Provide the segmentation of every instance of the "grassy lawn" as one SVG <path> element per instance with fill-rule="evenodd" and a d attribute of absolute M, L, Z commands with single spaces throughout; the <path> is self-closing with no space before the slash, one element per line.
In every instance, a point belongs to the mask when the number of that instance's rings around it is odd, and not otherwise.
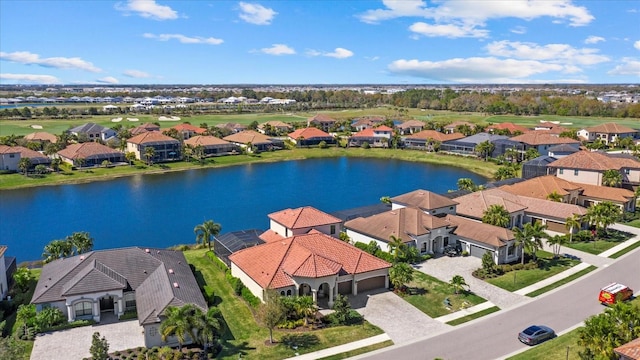
<path fill-rule="evenodd" d="M 539 251 L 537 257 L 543 261 L 543 265 L 534 269 L 529 269 L 515 270 L 494 278 L 486 279 L 486 281 L 494 285 L 502 288 L 508 291 L 515 291 L 533 284 L 557 274 L 578 264 L 581 261 L 563 258 L 553 259 L 553 255 L 547 252 Z"/>
<path fill-rule="evenodd" d="M 392 340 L 388 340 L 383 342 L 365 347 L 354 350 L 330 356 L 321 358 L 318 360 L 338 360 L 345 359 L 373 351 L 394 345 L 393 344 Z"/>
<path fill-rule="evenodd" d="M 609 258 L 617 259 L 619 257 L 639 247 L 640 247 L 640 241 L 638 241 L 633 244 L 609 256 Z"/>
<path fill-rule="evenodd" d="M 483 310 L 463 317 L 447 322 L 446 324 L 454 326 L 473 320 L 484 316 L 500 310 L 500 308 L 496 306 L 494 306 Z"/>
<path fill-rule="evenodd" d="M 598 236 L 595 241 L 578 242 L 576 241 L 566 244 L 565 246 L 592 254 L 597 255 L 633 237 L 633 234 L 628 233 L 621 231 L 610 229 L 602 236 Z"/>
<path fill-rule="evenodd" d="M 487 300 L 469 292 L 462 292 L 456 295 L 451 285 L 418 271 L 414 271 L 414 280 L 407 284 L 408 288 L 408 293 L 401 296 L 408 302 L 432 318 L 438 317 L 485 302 Z M 449 310 L 444 303 L 445 298 L 449 298 L 451 305 Z"/>
<path fill-rule="evenodd" d="M 428 163 L 437 165 L 461 167 L 486 177 L 491 178 L 498 166 L 492 163 L 482 161 L 477 159 L 430 153 L 414 150 L 374 149 L 350 148 L 330 148 L 326 149 L 310 148 L 295 148 L 297 149 L 269 152 L 265 152 L 255 156 L 239 155 L 219 157 L 214 159 L 209 159 L 207 163 L 203 165 L 199 163 L 183 161 L 146 166 L 142 162 L 138 162 L 133 166 L 118 166 L 110 168 L 92 168 L 88 170 L 66 170 L 59 173 L 52 173 L 42 177 L 26 177 L 20 174 L 6 174 L 0 175 L 0 189 L 8 189 L 67 183 L 73 183 L 104 180 L 125 176 L 159 173 L 207 168 L 212 168 L 251 163 L 270 162 L 318 158 L 339 157 L 380 158 Z"/>
<path fill-rule="evenodd" d="M 624 225 L 632 226 L 633 227 L 640 228 L 640 219 L 636 219 L 629 222 L 624 223 Z"/>
<path fill-rule="evenodd" d="M 598 268 L 590 264 L 590 266 L 561 280 L 546 286 L 530 293 L 526 294 L 526 296 L 535 297 L 552 290 L 563 285 L 572 281 L 588 273 L 597 269 Z"/>
<path fill-rule="evenodd" d="M 578 328 L 561 336 L 545 342 L 515 356 L 508 358 L 508 360 L 579 360 L 580 358 L 578 354 L 581 348 L 577 343 L 579 337 L 578 334 Z"/>
<path fill-rule="evenodd" d="M 366 322 L 362 325 L 347 327 L 343 326 L 305 332 L 285 331 L 274 330 L 274 337 L 279 343 L 272 346 L 265 345 L 265 341 L 269 339 L 269 333 L 267 329 L 257 324 L 251 310 L 241 298 L 235 296 L 231 287 L 226 281 L 224 273 L 205 256 L 205 250 L 192 250 L 184 252 L 188 262 L 196 267 L 196 278 L 214 290 L 218 306 L 224 317 L 228 331 L 224 334 L 223 343 L 224 349 L 219 358 L 226 359 L 237 359 L 241 352 L 243 358 L 252 359 L 280 359 L 295 356 L 296 352 L 301 354 L 339 345 L 377 335 L 383 333 L 380 329 Z M 286 338 L 299 346 L 296 351 L 281 342 Z"/>

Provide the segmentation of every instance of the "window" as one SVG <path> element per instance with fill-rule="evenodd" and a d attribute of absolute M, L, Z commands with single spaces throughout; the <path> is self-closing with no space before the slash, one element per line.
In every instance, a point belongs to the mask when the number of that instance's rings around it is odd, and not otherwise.
<path fill-rule="evenodd" d="M 285 292 L 283 291 L 281 291 L 280 294 L 281 296 L 285 296 Z"/>
<path fill-rule="evenodd" d="M 630 169 L 625 169 L 625 174 L 628 175 L 630 174 Z"/>
<path fill-rule="evenodd" d="M 511 245 L 512 246 L 509 246 L 507 251 L 508 255 L 509 256 L 513 256 L 515 252 L 515 246 Z"/>
<path fill-rule="evenodd" d="M 423 253 L 427 251 L 427 243 L 425 242 L 424 241 L 421 245 L 421 250 L 419 250 Z"/>
<path fill-rule="evenodd" d="M 563 174 L 563 170 L 561 167 L 559 170 L 559 174 L 562 175 Z"/>
<path fill-rule="evenodd" d="M 94 314 L 92 312 L 93 305 L 92 302 L 87 301 L 83 301 L 78 303 L 74 305 L 75 316 L 78 317 L 90 315 Z"/>
<path fill-rule="evenodd" d="M 574 176 L 578 176 L 579 172 L 578 168 L 577 170 L 576 168 L 574 171 Z"/>
<path fill-rule="evenodd" d="M 331 225 L 330 230 L 330 234 L 332 235 L 336 233 L 336 227 L 335 225 Z"/>
<path fill-rule="evenodd" d="M 287 296 L 291 296 L 292 294 L 292 293 L 291 289 L 288 289 L 286 294 Z"/>
<path fill-rule="evenodd" d="M 15 156 L 15 154 L 10 154 L 9 156 L 10 158 L 14 158 Z"/>
<path fill-rule="evenodd" d="M 449 245 L 449 237 L 444 237 L 444 242 L 443 246 L 445 246 L 445 247 Z"/>

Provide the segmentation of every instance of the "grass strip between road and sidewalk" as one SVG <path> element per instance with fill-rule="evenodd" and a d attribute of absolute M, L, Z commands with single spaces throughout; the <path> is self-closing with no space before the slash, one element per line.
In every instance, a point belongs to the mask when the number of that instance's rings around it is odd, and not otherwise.
<path fill-rule="evenodd" d="M 380 349 L 390 346 L 394 345 L 393 340 L 388 340 L 383 342 L 364 347 L 341 353 L 321 358 L 318 360 L 338 360 L 345 359 L 362 354 L 363 354 Z"/>
<path fill-rule="evenodd" d="M 538 345 L 514 356 L 507 358 L 507 360 L 580 360 L 579 352 L 581 349 L 577 343 L 579 336 L 579 329 L 574 329 L 574 330 Z"/>
<path fill-rule="evenodd" d="M 635 243 L 628 246 L 621 250 L 609 256 L 609 258 L 616 259 L 629 252 L 639 247 L 640 247 L 640 241 L 635 242 Z"/>
<path fill-rule="evenodd" d="M 491 313 L 499 311 L 501 309 L 497 306 L 493 306 L 493 307 L 488 308 L 469 315 L 456 319 L 450 321 L 445 324 L 455 326 L 475 319 L 482 317 Z"/>
<path fill-rule="evenodd" d="M 571 275 L 563 279 L 529 293 L 525 296 L 531 297 L 535 297 L 552 290 L 570 282 L 588 273 L 597 269 L 597 267 L 592 265 Z"/>

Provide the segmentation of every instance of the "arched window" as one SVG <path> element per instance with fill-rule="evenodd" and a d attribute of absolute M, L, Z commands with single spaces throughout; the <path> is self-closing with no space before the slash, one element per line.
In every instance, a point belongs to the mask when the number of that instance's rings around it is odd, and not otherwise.
<path fill-rule="evenodd" d="M 288 289 L 286 294 L 287 296 L 291 296 L 292 294 L 292 293 L 291 289 Z"/>
<path fill-rule="evenodd" d="M 284 296 L 285 294 L 284 290 L 283 292 L 282 290 L 280 293 L 281 296 Z"/>
<path fill-rule="evenodd" d="M 88 301 L 81 301 L 83 302 L 76 303 L 74 306 L 75 316 L 78 317 L 89 316 L 93 315 L 93 306 L 92 302 Z"/>

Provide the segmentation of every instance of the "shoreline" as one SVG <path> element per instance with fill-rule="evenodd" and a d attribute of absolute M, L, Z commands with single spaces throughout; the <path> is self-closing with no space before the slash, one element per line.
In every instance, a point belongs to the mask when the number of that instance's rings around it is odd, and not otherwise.
<path fill-rule="evenodd" d="M 160 164 L 169 168 L 157 168 L 159 164 L 151 165 L 155 168 L 138 169 L 134 166 L 122 165 L 122 172 L 114 173 L 108 173 L 115 168 L 90 168 L 86 170 L 76 170 L 67 175 L 53 173 L 46 175 L 44 179 L 26 179 L 20 173 L 0 175 L 0 191 L 17 190 L 45 186 L 68 185 L 88 183 L 98 181 L 106 181 L 128 176 L 160 174 L 192 170 L 217 168 L 258 163 L 269 163 L 283 161 L 296 161 L 320 158 L 350 157 L 388 159 L 426 163 L 441 166 L 451 166 L 467 170 L 481 176 L 485 177 L 489 180 L 493 179 L 493 174 L 498 167 L 497 165 L 477 159 L 459 156 L 433 153 L 417 150 L 383 149 L 339 148 L 319 149 L 315 148 L 297 148 L 290 150 L 282 150 L 274 152 L 263 152 L 256 156 L 246 155 L 237 155 L 211 158 L 214 162 L 201 165 L 197 163 L 177 162 Z M 16 185 L 3 185 L 3 177 L 19 177 Z M 76 174 L 83 176 L 79 178 L 67 179 L 62 178 L 52 179 L 50 177 L 72 176 Z M 101 172 L 93 176 L 94 171 Z M 29 180 L 35 180 L 30 184 Z"/>

